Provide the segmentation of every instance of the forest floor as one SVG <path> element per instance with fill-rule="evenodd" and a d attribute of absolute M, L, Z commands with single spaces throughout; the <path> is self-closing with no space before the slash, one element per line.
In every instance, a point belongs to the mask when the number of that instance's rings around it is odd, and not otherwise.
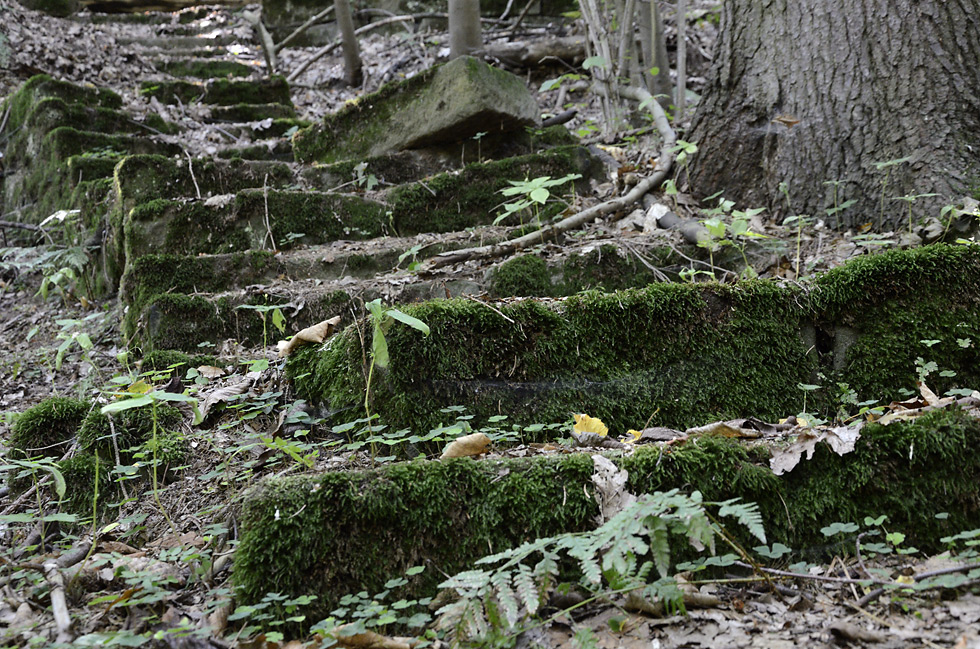
<path fill-rule="evenodd" d="M 191 451 L 180 478 L 162 487 L 158 499 L 133 499 L 120 504 L 115 528 L 101 533 L 67 598 L 76 646 L 103 645 L 190 647 L 273 647 L 326 646 L 322 637 L 288 643 L 272 635 L 259 635 L 236 619 L 230 579 L 228 533 L 235 528 L 234 514 L 246 487 L 263 476 L 364 468 L 376 461 L 365 450 L 344 447 L 318 448 L 311 469 L 273 451 L 259 438 L 279 429 L 294 403 L 273 346 L 249 350 L 231 340 L 217 347 L 218 367 L 206 368 L 212 379 L 199 381 L 201 400 L 243 384 L 250 363 L 264 358 L 270 366 L 244 388 L 243 409 L 228 408 L 205 428 L 183 424 Z M 560 616 L 513 639 L 517 647 L 771 647 L 848 645 L 980 648 L 980 595 L 967 589 L 897 594 L 860 605 L 861 586 L 814 579 L 791 579 L 775 591 L 756 583 L 707 583 L 700 590 L 719 599 L 707 608 L 691 608 L 686 615 L 656 617 L 623 610 L 621 601 L 611 600 Z M 0 266 L 0 439 L 6 439 L 17 415 L 52 395 L 100 399 L 110 379 L 136 371 L 119 332 L 123 309 L 116 299 L 92 300 L 53 289 L 45 300 L 38 293 L 44 280 L 40 267 L 49 248 L 44 246 L 4 248 Z M 11 56 L 0 64 L 0 98 L 36 72 L 111 88 L 122 94 L 128 110 L 137 115 L 153 110 L 187 128 L 181 142 L 194 155 L 209 155 L 228 144 L 226 134 L 198 117 L 193 106 L 160 106 L 138 95 L 132 81 L 159 75 L 135 42 L 180 26 L 177 16 L 162 25 L 93 21 L 91 14 L 69 19 L 52 18 L 1 0 L 2 30 L 11 46 Z M 25 539 L 35 526 L 38 502 L 6 493 L 0 499 L 0 645 L 37 647 L 52 644 L 58 634 L 41 563 L 92 541 L 91 529 L 67 526 L 59 544 L 25 552 Z M 446 58 L 446 34 L 368 34 L 361 43 L 367 81 L 365 90 L 344 87 L 339 53 L 324 58 L 293 84 L 292 97 L 301 117 L 314 120 L 379 84 L 396 66 L 398 75 L 410 75 Z M 755 216 L 749 226 L 775 243 L 754 265 L 759 275 L 789 282 L 878 250 L 921 243 L 919 234 L 834 232 L 816 219 L 799 228 L 777 225 Z M 238 60 L 261 65 L 262 55 L 240 10 L 214 8 L 192 24 L 232 38 L 239 46 Z M 591 222 L 573 245 L 583 247 L 649 235 L 645 208 Z M 896 578 L 945 566 L 949 557 L 883 556 L 874 564 Z M 642 134 L 636 142 L 598 142 L 621 165 L 640 164 L 655 148 Z M 692 33 L 690 47 L 704 60 L 694 70 L 692 90 L 699 91 L 710 57 L 713 29 L 708 22 Z M 837 559 L 814 568 L 811 577 L 852 578 L 857 570 L 851 559 Z M 676 197 L 657 197 L 685 218 L 702 218 L 702 206 L 682 193 Z M 599 115 L 596 103 L 582 94 L 571 130 L 586 128 Z M 583 207 L 605 200 L 620 190 L 614 170 L 608 182 L 596 184 L 594 195 L 578 197 Z M 316 48 L 287 48 L 280 57 L 287 72 Z M 526 72 L 532 91 L 556 71 Z M 555 92 L 538 93 L 541 108 L 557 111 Z M 499 261 L 476 261 L 464 271 L 477 276 Z M 680 232 L 659 232 L 655 235 L 678 246 L 684 241 Z M 540 38 L 555 30 L 543 26 L 526 32 L 527 39 Z M 517 447 L 500 452 L 511 455 L 540 453 L 540 449 Z M 83 330 L 93 344 L 88 350 L 76 342 Z"/>

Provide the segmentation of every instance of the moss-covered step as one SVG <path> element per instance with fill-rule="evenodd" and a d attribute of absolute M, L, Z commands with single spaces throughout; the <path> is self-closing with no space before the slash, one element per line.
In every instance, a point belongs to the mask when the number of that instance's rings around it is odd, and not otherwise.
<path fill-rule="evenodd" d="M 123 332 L 128 342 L 145 350 L 170 349 L 192 352 L 203 342 L 217 343 L 232 338 L 251 346 L 267 344 L 283 336 L 269 328 L 263 329 L 261 316 L 242 305 L 260 306 L 279 305 L 286 317 L 288 335 L 327 318 L 340 315 L 344 324 L 350 322 L 351 313 L 362 312 L 362 302 L 377 298 L 402 302 L 431 299 L 437 296 L 478 294 L 485 289 L 479 280 L 466 277 L 437 278 L 410 281 L 402 274 L 364 278 L 351 273 L 334 280 L 308 279 L 277 279 L 257 291 L 254 287 L 218 293 L 201 292 L 227 282 L 229 278 L 200 278 L 195 284 L 193 272 L 201 269 L 186 261 L 180 268 L 189 274 L 178 278 L 180 285 L 194 284 L 194 293 L 153 293 L 168 283 L 165 279 L 145 285 L 126 286 L 126 295 L 133 298 L 123 323 Z M 238 267 L 244 275 L 268 271 L 259 267 L 260 260 L 252 254 L 240 258 Z M 152 258 L 137 263 L 151 266 L 160 260 Z"/>
<path fill-rule="evenodd" d="M 181 153 L 180 146 L 141 137 L 85 131 L 66 126 L 59 126 L 41 137 L 38 154 L 23 159 L 21 164 L 13 169 L 4 182 L 3 206 L 6 211 L 18 213 L 19 220 L 26 222 L 38 222 L 55 210 L 73 207 L 65 201 L 78 181 L 79 176 L 69 176 L 71 169 L 64 163 L 71 157 L 116 158 L 126 154 L 155 154 L 172 155 Z"/>
<path fill-rule="evenodd" d="M 400 186 L 390 191 L 385 198 L 391 207 L 395 228 L 402 234 L 421 232 L 448 232 L 493 222 L 502 211 L 500 205 L 513 199 L 501 196 L 500 190 L 513 186 L 510 181 L 518 182 L 544 176 L 559 178 L 569 174 L 577 174 L 581 177 L 578 183 L 569 182 L 564 186 L 551 188 L 552 195 L 565 198 L 575 192 L 576 186 L 584 188 L 588 186 L 588 179 L 602 172 L 602 167 L 585 147 L 571 146 L 551 149 L 539 153 L 490 162 L 471 164 L 456 172 L 446 172 L 418 182 Z M 552 202 L 535 215 L 529 211 L 509 217 L 509 224 L 519 224 L 522 217 L 529 223 L 537 216 L 542 219 L 548 219 L 563 207 L 560 203 Z"/>
<path fill-rule="evenodd" d="M 413 262 L 450 250 L 473 246 L 474 236 L 470 233 L 451 233 L 444 235 L 422 235 L 414 237 L 387 237 L 383 239 L 363 241 L 346 240 L 309 248 L 276 252 L 261 250 L 220 254 L 175 255 L 171 254 L 147 254 L 130 260 L 121 284 L 121 299 L 137 314 L 150 297 L 164 293 L 219 293 L 261 284 L 268 284 L 279 277 L 286 282 L 306 280 L 341 280 L 345 278 L 365 279 L 394 271 L 399 266 L 406 267 Z M 492 243 L 507 237 L 505 228 L 491 228 L 481 233 L 481 242 Z"/>
<path fill-rule="evenodd" d="M 188 35 L 176 35 L 152 37 L 148 38 L 144 37 L 121 37 L 117 39 L 118 43 L 124 45 L 137 45 L 147 48 L 152 48 L 168 50 L 179 49 L 191 49 L 205 47 L 223 47 L 236 43 L 237 37 L 232 34 L 220 34 L 213 37 Z"/>
<path fill-rule="evenodd" d="M 665 277 L 676 280 L 680 269 L 686 268 L 689 262 L 680 255 L 676 249 L 667 243 L 645 247 L 642 260 L 636 250 L 618 246 L 614 243 L 608 243 L 560 256 L 553 264 L 537 254 L 525 254 L 514 257 L 498 265 L 491 271 L 489 290 L 494 297 L 548 297 L 567 296 L 587 290 L 613 291 L 641 287 L 660 281 Z"/>
<path fill-rule="evenodd" d="M 147 254 L 179 254 L 220 253 L 270 248 L 288 249 L 299 243 L 310 245 L 325 243 L 341 239 L 367 239 L 391 233 L 390 221 L 384 204 L 351 195 L 296 191 L 250 189 L 223 197 L 218 201 L 179 201 L 157 200 L 140 204 L 128 212 L 124 223 L 125 251 L 129 261 Z"/>
<path fill-rule="evenodd" d="M 109 241 L 104 262 L 110 276 L 115 282 L 121 277 L 125 264 L 125 242 L 123 231 L 125 218 L 135 206 L 165 198 L 172 198 L 220 195 L 233 193 L 247 188 L 262 187 L 276 188 L 294 184 L 293 172 L 289 165 L 277 162 L 233 160 L 189 159 L 182 156 L 170 158 L 158 155 L 129 156 L 121 160 L 114 170 L 114 204 L 110 213 Z"/>
<path fill-rule="evenodd" d="M 141 94 L 147 97 L 155 97 L 164 104 L 188 103 L 196 101 L 205 104 L 232 106 L 240 104 L 268 104 L 273 103 L 290 105 L 289 85 L 282 76 L 273 76 L 269 78 L 245 81 L 238 80 L 216 79 L 203 83 L 194 83 L 186 81 L 145 81 L 141 83 L 140 90 Z"/>
<path fill-rule="evenodd" d="M 237 122 L 246 122 L 259 121 L 267 119 L 291 119 L 296 117 L 295 109 L 291 104 L 271 103 L 263 104 L 244 103 L 226 106 L 214 106 L 211 110 L 211 120 Z M 304 128 L 310 124 L 302 123 L 299 127 Z"/>
<path fill-rule="evenodd" d="M 785 417 L 804 408 L 833 410 L 844 382 L 863 400 L 901 398 L 900 388 L 915 389 L 917 358 L 935 362 L 944 374 L 933 371 L 928 380 L 937 391 L 980 384 L 980 247 L 943 245 L 860 258 L 819 277 L 806 289 L 778 285 L 768 280 L 728 284 L 661 284 L 615 293 L 586 293 L 559 300 L 526 299 L 489 306 L 466 300 L 440 300 L 404 307 L 405 311 L 429 324 L 432 334 L 423 338 L 409 327 L 393 327 L 387 334 L 392 365 L 373 382 L 374 410 L 391 426 L 427 430 L 438 421 L 440 408 L 463 404 L 479 416 L 506 414 L 518 423 L 562 419 L 571 411 L 588 412 L 621 429 L 638 427 L 655 414 L 654 423 L 680 429 L 734 416 Z M 301 397 L 340 409 L 364 400 L 363 350 L 355 329 L 350 328 L 337 335 L 326 350 L 306 349 L 291 358 L 287 368 Z M 798 384 L 821 384 L 820 391 L 803 394 Z"/>
<path fill-rule="evenodd" d="M 59 98 L 68 104 L 115 109 L 122 107 L 121 97 L 111 90 L 87 86 L 81 86 L 54 79 L 47 74 L 32 76 L 13 94 L 6 98 L 0 107 L 7 115 L 7 132 L 12 132 L 21 126 L 32 108 L 44 98 L 49 97 Z"/>
<path fill-rule="evenodd" d="M 380 592 L 386 581 L 417 565 L 427 566 L 394 599 L 433 596 L 437 584 L 448 576 L 470 568 L 479 557 L 551 535 L 593 529 L 598 509 L 592 496 L 593 461 L 587 453 L 566 455 L 484 461 L 465 458 L 443 462 L 418 460 L 369 471 L 339 472 L 265 480 L 246 497 L 234 572 L 237 595 L 242 604 L 257 603 L 269 592 L 284 596 L 317 595 L 305 613 L 310 624 L 327 616 L 345 593 Z M 980 441 L 980 422 L 958 410 L 936 412 L 912 422 L 865 426 L 854 451 L 841 457 L 819 444 L 815 456 L 780 478 L 768 469 L 768 450 L 721 438 L 702 437 L 675 448 L 640 447 L 633 456 L 610 458 L 630 475 L 626 488 L 636 494 L 671 490 L 700 491 L 707 502 L 737 498 L 759 504 L 767 539 L 804 553 L 826 544 L 821 526 L 886 515 L 890 529 L 901 530 L 917 548 L 940 549 L 939 538 L 976 527 L 980 500 L 980 454 L 974 452 Z M 674 562 L 690 559 L 693 551 L 678 537 L 672 553 Z"/>
<path fill-rule="evenodd" d="M 100 509 L 119 493 L 119 483 L 106 468 L 116 465 L 121 453 L 129 462 L 137 451 L 144 450 L 156 431 L 156 457 L 162 461 L 156 478 L 164 480 L 170 468 L 180 465 L 187 453 L 187 442 L 176 430 L 184 416 L 179 410 L 169 405 L 160 405 L 152 415 L 148 408 L 124 411 L 114 417 L 114 427 L 110 429 L 109 418 L 101 413 L 97 404 L 69 398 L 53 397 L 45 400 L 24 412 L 15 422 L 9 442 L 9 451 L 13 458 L 61 457 L 70 445 L 77 441 L 80 449 L 72 457 L 57 463 L 66 481 L 67 497 L 63 505 L 68 511 L 82 515 L 91 515 L 96 495 L 96 477 L 99 476 L 98 503 Z M 31 480 L 10 471 L 7 482 L 16 493 L 29 485 Z M 101 458 L 101 470 L 97 467 L 96 454 Z M 130 482 L 130 494 L 135 485 Z"/>
<path fill-rule="evenodd" d="M 236 61 L 220 60 L 209 58 L 191 59 L 174 59 L 157 61 L 153 64 L 158 70 L 175 77 L 191 77 L 199 79 L 220 79 L 234 77 L 249 77 L 253 74 L 261 71 L 257 66 L 244 64 Z"/>
<path fill-rule="evenodd" d="M 448 142 L 466 141 L 480 133 L 492 135 L 521 129 L 539 122 L 539 110 L 522 79 L 471 57 L 459 57 L 451 62 L 422 72 L 408 80 L 389 83 L 376 92 L 347 105 L 336 113 L 326 116 L 322 122 L 296 134 L 294 144 L 297 160 L 304 162 L 336 162 L 342 160 L 362 159 L 394 151 L 442 145 Z"/>

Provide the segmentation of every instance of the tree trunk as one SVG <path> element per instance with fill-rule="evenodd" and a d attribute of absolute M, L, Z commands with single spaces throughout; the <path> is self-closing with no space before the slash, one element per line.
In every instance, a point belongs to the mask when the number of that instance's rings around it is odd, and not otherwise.
<path fill-rule="evenodd" d="M 350 4 L 349 0 L 334 0 L 335 15 L 342 40 L 342 49 L 345 67 L 345 81 L 350 86 L 360 86 L 363 81 L 362 63 L 359 52 L 359 47 L 355 31 Z"/>
<path fill-rule="evenodd" d="M 479 0 L 449 0 L 449 18 L 450 58 L 454 59 L 459 56 L 471 54 L 481 49 L 482 45 L 480 18 L 480 9 Z"/>
<path fill-rule="evenodd" d="M 708 83 L 686 140 L 697 143 L 699 151 L 692 160 L 689 178 L 693 191 L 700 197 L 722 191 L 742 208 L 766 206 L 776 215 L 805 214 L 825 219 L 830 226 L 846 228 L 870 223 L 879 230 L 907 226 L 909 203 L 895 197 L 937 193 L 911 202 L 915 218 L 939 214 L 941 206 L 961 195 L 977 192 L 980 162 L 980 0 L 768 0 L 725 0 L 721 30 Z M 848 199 L 855 201 L 848 209 L 827 213 Z M 779 187 L 782 182 L 789 191 L 789 206 Z"/>

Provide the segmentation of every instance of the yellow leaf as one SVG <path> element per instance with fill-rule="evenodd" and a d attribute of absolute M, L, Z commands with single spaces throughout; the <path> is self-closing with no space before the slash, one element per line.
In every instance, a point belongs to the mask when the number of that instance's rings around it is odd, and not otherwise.
<path fill-rule="evenodd" d="M 588 432 L 597 434 L 601 437 L 605 437 L 608 432 L 608 428 L 600 419 L 591 417 L 585 414 L 574 414 L 573 416 L 575 421 L 574 430 L 579 433 Z"/>
<path fill-rule="evenodd" d="M 638 442 L 642 435 L 642 432 L 630 428 L 627 432 L 631 437 L 626 439 L 626 443 L 633 443 Z"/>
<path fill-rule="evenodd" d="M 138 395 L 146 394 L 152 390 L 152 385 L 147 384 L 144 380 L 140 379 L 130 385 L 126 388 L 126 392 L 133 394 L 140 394 Z"/>

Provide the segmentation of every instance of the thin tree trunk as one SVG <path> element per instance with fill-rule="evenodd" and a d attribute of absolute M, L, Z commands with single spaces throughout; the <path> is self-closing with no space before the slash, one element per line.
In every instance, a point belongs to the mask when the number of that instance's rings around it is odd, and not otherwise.
<path fill-rule="evenodd" d="M 641 39 L 644 69 L 642 73 L 642 77 L 648 90 L 659 100 L 662 106 L 667 107 L 671 102 L 671 96 L 672 88 L 669 70 L 669 61 L 667 52 L 663 19 L 657 0 L 640 0 L 640 19 Z M 657 74 L 650 73 L 653 68 L 657 68 Z"/>
<path fill-rule="evenodd" d="M 703 196 L 720 191 L 744 208 L 766 206 L 781 215 L 802 213 L 826 219 L 829 225 L 848 228 L 869 223 L 883 230 L 906 227 L 909 206 L 895 197 L 933 193 L 942 195 L 913 202 L 913 216 L 935 215 L 952 198 L 977 190 L 980 158 L 980 0 L 814 0 L 810 2 L 725 0 L 721 34 L 715 50 L 713 69 L 687 139 L 699 145 L 689 173 L 693 190 Z M 827 214 L 848 200 L 856 201 L 847 209 Z M 790 208 L 778 189 L 786 182 Z"/>
<path fill-rule="evenodd" d="M 482 42 L 480 22 L 480 9 L 479 0 L 449 0 L 449 18 L 450 58 L 454 59 L 460 56 L 472 54 L 482 48 Z"/>
<path fill-rule="evenodd" d="M 335 15 L 342 38 L 342 49 L 345 67 L 345 81 L 350 86 L 360 86 L 363 81 L 362 63 L 359 52 L 359 47 L 355 31 L 349 0 L 334 0 Z"/>

